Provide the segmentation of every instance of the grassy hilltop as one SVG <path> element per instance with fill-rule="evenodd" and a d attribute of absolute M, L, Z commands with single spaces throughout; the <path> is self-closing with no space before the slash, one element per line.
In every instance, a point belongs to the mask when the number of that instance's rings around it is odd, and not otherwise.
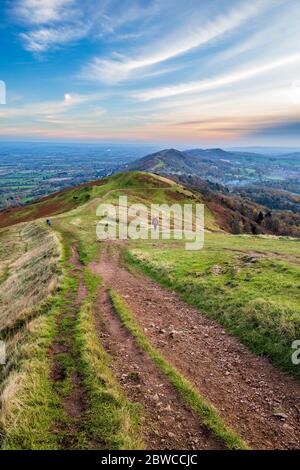
<path fill-rule="evenodd" d="M 1 338 L 7 343 L 7 363 L 1 370 L 1 436 L 3 449 L 107 448 L 118 449 L 147 447 L 147 435 L 143 434 L 143 406 L 135 403 L 115 371 L 112 358 L 104 336 L 98 335 L 104 321 L 98 302 L 103 279 L 92 269 L 99 261 L 104 245 L 96 239 L 97 207 L 100 202 L 117 203 L 120 195 L 128 195 L 128 203 L 163 204 L 202 202 L 201 195 L 163 177 L 136 172 L 117 175 L 53 195 L 39 202 L 0 214 L 0 315 Z M 213 211 L 205 209 L 205 245 L 203 251 L 187 252 L 181 240 L 132 241 L 109 247 L 109 257 L 121 250 L 121 265 L 137 276 L 145 274 L 159 284 L 178 293 L 180 297 L 220 324 L 256 354 L 265 356 L 277 367 L 299 380 L 299 369 L 291 363 L 291 343 L 300 337 L 300 240 L 282 237 L 231 235 L 220 228 Z M 246 448 L 245 436 L 234 430 L 216 408 L 207 403 L 185 378 L 154 350 L 147 333 L 134 323 L 127 308 L 117 294 L 112 291 L 111 298 L 129 330 L 143 350 L 161 369 L 180 395 L 196 413 L 222 446 L 233 448 Z M 46 226 L 45 219 L 51 217 L 52 227 Z M 139 380 L 133 371 L 131 381 Z"/>

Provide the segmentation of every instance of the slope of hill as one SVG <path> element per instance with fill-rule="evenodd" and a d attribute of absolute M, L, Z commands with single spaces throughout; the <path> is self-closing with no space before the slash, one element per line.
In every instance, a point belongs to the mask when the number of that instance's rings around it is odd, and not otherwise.
<path fill-rule="evenodd" d="M 291 211 L 296 214 L 300 215 L 300 196 L 286 191 L 277 190 L 270 188 L 259 186 L 248 186 L 250 187 L 241 188 L 237 189 L 236 193 L 242 197 L 267 207 L 272 210 Z"/>
<path fill-rule="evenodd" d="M 155 239 L 99 242 L 96 235 L 97 209 L 100 202 L 117 204 L 120 195 L 127 195 L 129 203 L 142 203 L 148 208 L 152 203 L 179 204 L 201 201 L 202 195 L 164 177 L 142 173 L 122 173 L 93 184 L 85 190 L 90 197 L 73 201 L 73 196 L 81 195 L 82 187 L 53 196 L 61 201 L 58 214 L 54 215 L 51 198 L 41 202 L 44 217 L 31 221 L 42 214 L 34 206 L 26 207 L 29 221 L 24 220 L 24 208 L 3 215 L 0 241 L 5 248 L 0 252 L 2 286 L 12 286 L 8 316 L 6 307 L 1 313 L 1 337 L 7 344 L 7 361 L 1 371 L 0 420 L 2 449 L 190 449 L 300 448 L 300 433 L 296 406 L 300 397 L 300 386 L 292 377 L 299 378 L 299 369 L 291 363 L 291 342 L 299 337 L 298 284 L 300 259 L 299 242 L 291 239 L 230 235 L 221 231 L 211 210 L 207 209 L 205 249 L 196 253 L 184 251 L 184 240 Z M 24 296 L 30 291 L 35 298 L 18 314 L 24 276 Z M 45 224 L 48 209 L 51 214 L 52 226 Z M 289 373 L 290 377 L 276 369 L 274 365 Z M 153 280 L 147 278 L 141 273 L 147 273 Z M 270 284 L 270 275 L 276 281 Z"/>
<path fill-rule="evenodd" d="M 187 172 L 192 170 L 193 164 L 197 165 L 199 159 L 187 158 L 185 154 L 175 149 L 167 149 L 144 157 L 126 166 L 129 171 L 149 171 L 153 172 L 157 170 L 161 171 L 162 173 L 183 172 Z"/>
<path fill-rule="evenodd" d="M 23 316 L 37 304 L 53 292 L 58 287 L 61 271 L 59 264 L 59 259 L 61 254 L 58 240 L 54 233 L 49 232 L 43 223 L 39 222 L 31 222 L 33 223 L 20 224 L 1 231 L 0 260 L 0 329 L 7 328 L 22 320 Z"/>
<path fill-rule="evenodd" d="M 204 181 L 196 176 L 176 175 L 174 179 L 195 191 L 199 192 L 206 205 L 213 213 L 220 227 L 228 232 L 238 234 L 246 233 L 253 234 L 268 234 L 297 237 L 300 238 L 300 215 L 292 212 L 288 210 L 293 202 L 295 208 L 297 201 L 297 196 L 293 196 L 288 193 L 286 198 L 284 193 L 271 192 L 263 189 L 254 191 L 253 199 L 248 196 L 253 192 L 245 189 L 231 194 L 226 187 L 208 181 Z M 276 210 L 280 207 L 284 210 Z M 264 201 L 268 205 L 263 205 Z"/>
<path fill-rule="evenodd" d="M 229 190 L 216 181 L 223 180 L 217 176 L 222 170 L 227 171 L 230 160 L 234 161 L 242 156 L 246 160 L 252 161 L 254 155 L 249 153 L 227 152 L 221 149 L 211 149 L 207 150 L 197 149 L 180 152 L 171 148 L 145 157 L 128 166 L 127 170 L 134 170 L 147 171 L 171 177 L 200 193 L 202 199 L 214 215 L 221 228 L 232 233 L 250 233 L 254 234 L 267 233 L 277 235 L 300 237 L 300 217 L 295 210 L 295 214 L 288 212 L 289 207 L 294 207 L 291 200 L 296 200 L 289 194 L 284 204 L 283 198 L 284 192 L 277 196 L 275 190 L 273 194 L 274 204 L 271 210 L 272 205 L 269 197 L 267 206 L 263 205 L 264 199 L 259 198 L 255 190 L 251 191 L 251 187 L 243 192 L 237 189 L 229 195 Z M 214 182 L 205 179 L 213 176 Z M 256 159 L 265 157 L 256 155 Z M 280 202 L 275 204 L 280 197 Z M 251 199 L 251 193 L 255 194 Z"/>
<path fill-rule="evenodd" d="M 271 188 L 290 191 L 298 193 L 299 189 L 300 167 L 300 154 L 274 155 L 266 155 L 249 152 L 233 151 L 225 151 L 221 149 L 192 149 L 180 152 L 174 149 L 168 149 L 145 157 L 124 167 L 125 169 L 134 170 L 155 172 L 161 174 L 192 175 L 221 184 L 233 189 L 247 185 L 264 185 Z"/>
<path fill-rule="evenodd" d="M 103 185 L 105 183 L 105 179 L 101 179 L 96 181 L 85 184 L 69 189 L 54 193 L 33 203 L 18 207 L 0 210 L 0 228 L 8 226 L 20 222 L 34 220 L 43 217 L 52 216 L 72 209 L 88 201 L 91 197 L 93 186 Z"/>
<path fill-rule="evenodd" d="M 48 217 L 60 214 L 80 207 L 91 202 L 91 207 L 95 208 L 99 198 L 108 193 L 112 193 L 112 197 L 124 188 L 124 194 L 127 194 L 129 198 L 134 194 L 133 202 L 138 202 L 144 200 L 148 203 L 153 197 L 153 203 L 162 201 L 171 203 L 179 200 L 182 204 L 185 200 L 192 202 L 200 196 L 183 187 L 182 185 L 161 176 L 142 173 L 121 173 L 111 177 L 102 179 L 51 195 L 33 204 L 6 210 L 0 212 L 0 228 L 6 227 L 21 222 L 35 220 L 42 217 Z M 207 229 L 219 229 L 211 212 L 207 209 L 206 214 Z"/>

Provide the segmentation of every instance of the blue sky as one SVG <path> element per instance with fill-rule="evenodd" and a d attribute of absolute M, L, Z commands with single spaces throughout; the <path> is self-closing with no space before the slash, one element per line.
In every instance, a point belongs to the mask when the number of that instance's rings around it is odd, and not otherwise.
<path fill-rule="evenodd" d="M 257 145 L 300 146 L 300 0 L 209 0 L 24 0 L 3 0 L 0 5 L 2 22 L 0 28 L 1 59 L 0 79 L 6 83 L 7 95 L 6 105 L 0 105 L 0 135 L 1 139 L 109 141 L 153 142 L 208 146 Z"/>

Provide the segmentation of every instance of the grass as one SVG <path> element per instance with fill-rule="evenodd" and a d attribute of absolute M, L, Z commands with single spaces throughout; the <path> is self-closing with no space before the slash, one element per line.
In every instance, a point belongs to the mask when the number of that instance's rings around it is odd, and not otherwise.
<path fill-rule="evenodd" d="M 61 272 L 59 265 L 60 247 L 57 238 L 40 222 L 22 224 L 6 231 L 0 231 L 1 248 L 0 255 L 0 267 L 2 263 L 3 268 L 0 278 L 0 328 L 5 328 L 26 315 L 33 307 L 41 302 L 48 296 L 54 292 L 58 285 Z"/>
<path fill-rule="evenodd" d="M 88 406 L 82 417 L 80 439 L 72 438 L 73 444 L 86 448 L 93 444 L 104 449 L 136 449 L 143 448 L 143 444 L 139 434 L 139 422 L 140 410 L 138 406 L 129 402 L 123 394 L 109 367 L 110 358 L 103 348 L 96 331 L 93 313 L 97 306 L 96 297 L 101 281 L 99 277 L 93 275 L 86 265 L 99 258 L 102 246 L 95 238 L 95 232 L 92 228 L 94 224 L 94 213 L 88 210 L 82 219 L 81 211 L 77 210 L 55 220 L 54 226 L 60 237 L 63 248 L 64 256 L 63 264 L 67 270 L 72 269 L 72 289 L 75 295 L 77 289 L 79 272 L 77 267 L 75 271 L 68 261 L 72 255 L 71 246 L 75 243 L 78 249 L 79 258 L 82 264 L 82 271 L 87 292 L 75 321 L 70 326 L 67 321 L 60 324 L 61 334 L 67 342 L 69 335 L 73 337 L 72 350 L 72 361 L 68 355 L 61 357 L 66 371 L 66 378 L 61 385 L 58 391 L 61 398 L 71 393 L 72 383 L 68 379 L 75 368 L 80 374 L 88 402 Z"/>
<path fill-rule="evenodd" d="M 93 260 L 98 258 L 100 254 L 102 249 L 102 245 L 96 240 L 92 241 L 88 244 L 82 237 L 79 241 L 77 246 L 78 250 L 79 258 L 81 263 L 86 266 Z"/>
<path fill-rule="evenodd" d="M 99 277 L 94 275 L 86 268 L 84 272 L 85 282 L 88 289 L 88 294 L 81 308 L 76 329 L 76 345 L 80 358 L 79 368 L 83 378 L 83 384 L 89 398 L 89 406 L 84 420 L 84 424 L 86 432 L 92 440 L 102 444 L 102 448 L 113 450 L 129 449 L 133 450 L 143 448 L 143 444 L 139 433 L 140 407 L 128 401 L 121 390 L 109 367 L 110 358 L 102 346 L 97 334 L 92 310 L 96 308 L 95 301 L 97 292 L 101 281 Z"/>
<path fill-rule="evenodd" d="M 2 338 L 6 340 L 7 362 L 1 372 L 1 410 L 0 414 L 1 434 L 1 449 L 7 450 L 24 449 L 36 450 L 59 449 L 59 440 L 57 434 L 53 430 L 57 422 L 66 419 L 59 396 L 53 386 L 50 376 L 52 361 L 48 354 L 50 346 L 56 335 L 56 320 L 64 306 L 66 297 L 72 284 L 72 280 L 64 269 L 64 274 L 61 280 L 61 285 L 55 296 L 46 298 L 43 303 L 28 312 L 26 316 L 2 330 Z M 61 263 L 65 264 L 65 257 L 67 253 L 63 253 Z"/>
<path fill-rule="evenodd" d="M 93 313 L 96 308 L 96 294 L 101 281 L 86 269 L 88 264 L 98 258 L 102 245 L 96 240 L 97 206 L 101 201 L 116 203 L 119 195 L 128 195 L 128 203 L 141 202 L 148 206 L 152 203 L 191 202 L 193 194 L 163 179 L 152 175 L 127 173 L 114 176 L 94 186 L 76 188 L 40 202 L 3 215 L 0 223 L 6 225 L 31 218 L 61 213 L 52 218 L 53 226 L 50 230 L 43 221 L 20 224 L 0 230 L 0 326 L 7 342 L 8 362 L 2 371 L 1 402 L 1 440 L 3 449 L 55 449 L 62 445 L 64 435 L 52 432 L 57 421 L 67 422 L 61 402 L 71 391 L 72 383 L 68 379 L 55 390 L 49 378 L 52 363 L 47 353 L 56 333 L 56 320 L 66 307 L 68 293 L 76 294 L 78 280 L 69 263 L 72 243 L 77 243 L 88 293 L 71 330 L 74 341 L 75 362 L 62 354 L 60 358 L 68 372 L 68 378 L 75 369 L 80 371 L 88 398 L 88 408 L 83 417 L 83 432 L 78 439 L 78 446 L 82 448 L 95 439 L 103 448 L 118 449 L 136 449 L 144 447 L 139 434 L 139 408 L 126 400 L 109 366 L 110 358 L 102 347 L 96 332 Z M 200 252 L 188 252 L 183 249 L 183 243 L 165 242 L 137 242 L 134 249 L 128 248 L 125 258 L 129 266 L 140 269 L 165 286 L 177 290 L 182 297 L 225 326 L 228 331 L 234 333 L 257 354 L 265 354 L 277 365 L 299 377 L 299 369 L 290 362 L 292 340 L 299 339 L 299 285 L 300 241 L 268 237 L 234 236 L 220 234 L 206 234 L 205 248 Z M 111 295 L 122 320 L 144 350 L 167 376 L 187 403 L 229 448 L 247 448 L 246 444 L 222 422 L 214 408 L 203 400 L 189 382 L 167 363 L 163 357 L 154 349 L 133 319 L 124 302 L 113 291 Z M 217 229 L 213 215 L 208 211 L 206 228 Z M 69 320 L 62 320 L 62 330 L 66 335 L 70 330 Z M 252 252 L 264 255 L 251 262 Z M 59 287 L 55 297 L 47 297 Z M 61 243 L 57 243 L 56 235 L 60 235 Z"/>
<path fill-rule="evenodd" d="M 26 222 L 40 218 L 52 217 L 56 221 L 62 218 L 66 220 L 66 214 L 69 219 L 74 225 L 73 227 L 76 231 L 76 225 L 80 225 L 80 221 L 76 222 L 76 215 L 85 226 L 77 226 L 78 230 L 86 230 L 89 225 L 88 219 L 94 221 L 94 235 L 97 221 L 96 214 L 96 208 L 100 201 L 104 200 L 109 203 L 117 203 L 120 195 L 127 195 L 129 204 L 138 203 L 145 203 L 148 207 L 152 203 L 181 203 L 179 204 L 200 202 L 199 197 L 190 191 L 165 178 L 155 175 L 138 172 L 122 173 L 98 181 L 73 188 L 52 195 L 33 204 L 15 209 L 2 214 L 0 214 L 0 227 L 6 227 L 21 222 Z M 215 230 L 219 230 L 214 216 L 210 210 L 206 208 L 206 225 L 208 229 Z"/>
<path fill-rule="evenodd" d="M 255 237 L 245 237 L 211 234 L 206 236 L 205 248 L 198 252 L 189 252 L 180 247 L 172 247 L 140 245 L 140 249 L 129 249 L 125 254 L 125 259 L 128 264 L 141 270 L 164 286 L 176 290 L 184 300 L 200 309 L 207 315 L 219 322 L 231 333 L 235 335 L 255 353 L 269 357 L 274 365 L 290 373 L 299 379 L 300 375 L 299 367 L 294 366 L 291 361 L 291 343 L 300 337 L 300 295 L 299 286 L 300 274 L 299 241 L 284 239 L 262 239 Z"/>
<path fill-rule="evenodd" d="M 115 309 L 124 325 L 132 335 L 141 349 L 146 352 L 151 359 L 167 377 L 179 393 L 182 398 L 186 403 L 199 417 L 202 423 L 213 432 L 215 436 L 225 443 L 229 449 L 242 450 L 248 449 L 248 446 L 238 434 L 227 426 L 219 416 L 215 408 L 201 397 L 190 382 L 186 379 L 173 367 L 166 361 L 163 357 L 152 345 L 144 334 L 140 326 L 138 325 L 124 300 L 111 288 L 110 295 Z"/>
<path fill-rule="evenodd" d="M 60 296 L 49 301 L 50 306 L 36 318 L 28 322 L 25 326 L 11 337 L 6 339 L 7 349 L 7 363 L 2 374 L 6 376 L 3 380 L 1 386 L 1 412 L 0 416 L 1 432 L 1 450 L 27 449 L 37 450 L 42 449 L 57 449 L 57 443 L 55 435 L 50 432 L 51 427 L 61 414 L 58 398 L 53 392 L 49 378 L 50 370 L 50 360 L 48 356 L 48 350 L 55 333 L 55 319 L 60 307 Z"/>
<path fill-rule="evenodd" d="M 0 275 L 0 285 L 6 281 L 8 279 L 9 275 L 9 266 L 4 266 Z"/>
<path fill-rule="evenodd" d="M 60 247 L 56 237 L 40 222 L 22 224 L 0 231 L 0 265 L 5 266 L 0 287 L 0 338 L 6 342 L 7 360 L 5 366 L 1 366 L 1 403 L 0 420 L 2 449 L 57 449 L 56 437 L 49 432 L 51 424 L 57 419 L 59 411 L 58 398 L 53 392 L 49 378 L 50 366 L 48 351 L 55 332 L 55 318 L 60 309 L 65 287 L 57 292 L 58 285 L 61 278 L 61 270 L 59 265 Z"/>

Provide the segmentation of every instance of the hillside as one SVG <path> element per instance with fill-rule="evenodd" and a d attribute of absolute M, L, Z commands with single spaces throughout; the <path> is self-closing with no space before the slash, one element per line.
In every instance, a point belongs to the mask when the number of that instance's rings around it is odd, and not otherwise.
<path fill-rule="evenodd" d="M 178 182 L 182 183 L 200 194 L 207 207 L 212 211 L 221 228 L 231 233 L 269 234 L 300 237 L 300 216 L 297 205 L 299 197 L 287 192 L 271 190 L 253 183 L 246 186 L 235 185 L 229 189 L 223 183 L 230 183 L 230 179 L 235 179 L 235 184 L 240 181 L 246 184 L 240 171 L 241 161 L 246 165 L 253 167 L 248 175 L 256 171 L 254 162 L 259 161 L 259 173 L 268 163 L 265 156 L 246 152 L 227 152 L 221 149 L 194 149 L 181 152 L 175 149 L 168 149 L 146 156 L 127 166 L 126 170 L 146 171 L 172 178 Z"/>
<path fill-rule="evenodd" d="M 246 151 L 227 151 L 217 148 L 215 149 L 192 149 L 181 151 L 174 149 L 167 149 L 144 157 L 128 165 L 124 165 L 124 169 L 154 172 L 167 175 L 167 174 L 182 175 L 182 174 L 196 176 L 226 186 L 233 190 L 242 186 L 248 186 L 257 185 L 299 193 L 300 161 L 300 153 L 271 155 L 267 154 L 262 154 Z"/>
<path fill-rule="evenodd" d="M 220 227 L 226 231 L 235 234 L 271 234 L 269 235 L 300 237 L 300 214 L 297 213 L 297 196 L 281 192 L 269 191 L 261 188 L 245 189 L 238 190 L 234 193 L 230 192 L 227 188 L 215 183 L 209 181 L 205 181 L 196 176 L 176 175 L 174 179 L 200 194 L 206 205 L 213 213 Z M 295 211 L 290 211 L 292 206 Z"/>
<path fill-rule="evenodd" d="M 34 220 L 43 217 L 47 217 L 68 211 L 88 201 L 91 197 L 94 186 L 100 186 L 105 183 L 105 179 L 101 179 L 99 180 L 61 191 L 40 199 L 32 203 L 18 207 L 11 208 L 0 210 L 0 228 L 12 225 L 21 222 Z"/>
<path fill-rule="evenodd" d="M 300 398 L 299 369 L 291 361 L 291 344 L 300 335 L 299 289 L 300 249 L 298 240 L 264 236 L 232 235 L 222 231 L 214 212 L 207 206 L 204 250 L 193 252 L 185 250 L 185 240 L 176 239 L 112 240 L 101 243 L 95 235 L 99 220 L 96 211 L 100 203 L 118 204 L 119 196 L 127 195 L 129 204 L 179 204 L 204 202 L 202 193 L 161 176 L 127 172 L 61 193 L 36 203 L 2 214 L 0 234 L 0 313 L 1 339 L 6 342 L 7 360 L 1 371 L 1 449 L 216 449 L 292 449 L 300 446 L 297 404 Z M 46 218 L 51 216 L 52 225 L 47 227 Z"/>
<path fill-rule="evenodd" d="M 198 158 L 190 157 L 179 151 L 175 149 L 167 149 L 144 157 L 126 166 L 129 171 L 143 171 L 169 173 L 174 173 L 183 172 L 188 173 L 194 170 L 200 170 L 200 163 Z"/>

